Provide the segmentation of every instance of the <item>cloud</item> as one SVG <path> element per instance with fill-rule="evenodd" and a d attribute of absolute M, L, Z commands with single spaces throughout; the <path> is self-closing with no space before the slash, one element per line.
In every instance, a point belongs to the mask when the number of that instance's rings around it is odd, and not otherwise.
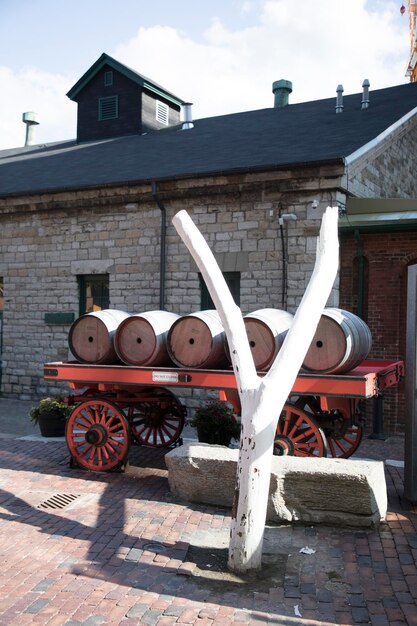
<path fill-rule="evenodd" d="M 365 0 L 323 0 L 319 3 L 308 0 L 267 0 L 259 3 L 257 24 L 236 32 L 216 18 L 212 20 L 204 35 L 203 40 L 198 42 L 169 27 L 159 26 L 140 29 L 135 37 L 115 50 L 118 59 L 155 80 L 183 99 L 194 102 L 194 118 L 273 106 L 272 83 L 282 78 L 292 81 L 294 87 L 290 102 L 296 102 L 334 96 L 337 85 L 342 82 L 346 93 L 360 92 L 363 79 L 369 78 L 372 90 L 406 82 L 404 75 L 408 56 L 408 32 L 405 22 L 399 25 L 397 13 L 393 11 L 393 3 L 369 9 Z M 247 3 L 243 2 L 242 7 L 247 9 Z"/>
<path fill-rule="evenodd" d="M 241 0 L 240 5 L 241 14 L 252 17 L 252 25 L 235 30 L 218 18 L 213 18 L 200 40 L 162 23 L 146 28 L 140 27 L 135 36 L 109 52 L 116 59 L 161 85 L 182 99 L 194 103 L 193 116 L 197 118 L 273 106 L 272 82 L 283 78 L 294 82 L 290 103 L 335 96 L 336 85 L 343 83 L 345 94 L 360 92 L 363 79 L 369 78 L 371 90 L 407 82 L 404 75 L 409 55 L 409 41 L 407 20 L 399 20 L 399 9 L 395 1 L 363 0 L 322 0 L 316 3 L 309 0 Z M 64 95 L 88 67 L 82 68 L 80 76 L 70 77 L 60 76 L 32 68 L 26 68 L 14 74 L 9 69 L 0 67 L 1 91 L 7 95 L 0 104 L 0 147 L 22 145 L 25 136 L 20 114 L 31 109 L 39 114 L 41 124 L 37 129 L 37 139 L 42 142 L 73 138 L 76 132 L 76 106 Z"/>
<path fill-rule="evenodd" d="M 23 112 L 32 111 L 38 114 L 39 125 L 36 129 L 35 134 L 36 143 L 43 143 L 65 139 L 74 138 L 76 134 L 76 105 L 70 101 L 65 94 L 75 81 L 56 74 L 49 73 L 36 68 L 26 67 L 16 73 L 5 67 L 0 66 L 0 83 L 2 87 L 2 97 L 0 105 L 0 147 L 5 148 L 23 146 L 25 141 L 25 127 L 21 120 Z"/>

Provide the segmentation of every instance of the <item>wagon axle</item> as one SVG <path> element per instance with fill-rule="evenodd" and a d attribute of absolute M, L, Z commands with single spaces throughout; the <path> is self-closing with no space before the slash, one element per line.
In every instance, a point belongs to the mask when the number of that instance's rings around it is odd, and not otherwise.
<path fill-rule="evenodd" d="M 292 441 L 290 438 L 283 435 L 276 434 L 274 441 L 273 454 L 276 456 L 294 456 L 294 446 Z"/>
<path fill-rule="evenodd" d="M 108 431 L 103 425 L 99 424 L 95 424 L 86 432 L 85 437 L 87 443 L 100 447 L 105 445 L 108 440 Z"/>

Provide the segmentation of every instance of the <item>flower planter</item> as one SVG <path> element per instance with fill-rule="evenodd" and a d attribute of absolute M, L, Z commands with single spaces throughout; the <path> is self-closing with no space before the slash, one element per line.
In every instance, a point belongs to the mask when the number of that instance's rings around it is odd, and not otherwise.
<path fill-rule="evenodd" d="M 240 425 L 236 419 L 231 405 L 226 402 L 218 400 L 208 400 L 205 405 L 197 409 L 194 415 L 190 421 L 190 425 L 196 428 L 199 442 L 203 443 L 221 445 L 228 447 L 232 439 L 240 436 Z"/>
<path fill-rule="evenodd" d="M 217 431 L 209 426 L 205 426 L 201 424 L 197 424 L 197 431 L 198 441 L 202 443 L 222 445 L 229 446 L 231 441 L 231 436 L 227 433 Z"/>
<path fill-rule="evenodd" d="M 41 434 L 44 437 L 61 437 L 65 435 L 66 417 L 59 412 L 50 412 L 48 413 L 40 413 L 39 415 L 38 422 Z"/>

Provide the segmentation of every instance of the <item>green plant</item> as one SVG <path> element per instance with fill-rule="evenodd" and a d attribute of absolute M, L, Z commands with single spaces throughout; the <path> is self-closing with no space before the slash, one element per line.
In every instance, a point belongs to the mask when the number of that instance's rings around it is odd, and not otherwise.
<path fill-rule="evenodd" d="M 211 433 L 214 438 L 218 436 L 224 437 L 235 438 L 239 437 L 241 428 L 240 424 L 237 420 L 234 412 L 228 403 L 218 400 L 209 400 L 201 407 L 196 410 L 190 421 L 190 425 L 198 429 L 202 429 L 207 432 Z"/>
<path fill-rule="evenodd" d="M 66 418 L 70 415 L 71 409 L 67 404 L 63 402 L 63 398 L 59 396 L 49 397 L 40 400 L 37 405 L 32 407 L 29 412 L 30 419 L 36 424 L 39 420 L 39 417 L 43 414 L 52 414 L 61 415 Z"/>

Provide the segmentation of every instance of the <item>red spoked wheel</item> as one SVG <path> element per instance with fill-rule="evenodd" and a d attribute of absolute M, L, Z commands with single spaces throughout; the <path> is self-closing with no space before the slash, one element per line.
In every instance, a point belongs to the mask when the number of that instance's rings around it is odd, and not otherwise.
<path fill-rule="evenodd" d="M 159 387 L 150 387 L 144 389 L 133 406 L 129 407 L 128 412 L 128 418 L 133 436 L 140 445 L 155 447 L 168 447 L 174 444 L 179 438 L 184 426 L 186 410 L 174 394 L 165 388 Z"/>
<path fill-rule="evenodd" d="M 308 457 L 322 457 L 327 455 L 327 446 L 326 437 L 314 418 L 309 415 L 303 410 L 296 406 L 291 404 L 285 404 L 278 422 L 274 442 L 274 454 L 278 456 L 286 455 Z"/>
<path fill-rule="evenodd" d="M 128 453 L 131 439 L 129 425 L 122 411 L 114 404 L 106 400 L 96 399 L 90 399 L 82 402 L 73 410 L 67 422 L 66 429 L 66 441 L 73 460 L 80 466 L 93 471 L 108 471 L 121 467 Z"/>
<path fill-rule="evenodd" d="M 335 422 L 331 432 L 327 432 L 327 429 L 325 429 L 328 446 L 328 456 L 335 458 L 348 458 L 356 451 L 360 444 L 363 436 L 363 428 L 355 424 L 351 424 L 348 420 L 339 417 Z"/>
<path fill-rule="evenodd" d="M 360 444 L 363 436 L 363 427 L 354 423 L 348 415 L 352 415 L 353 411 L 342 412 L 335 410 L 329 413 L 321 412 L 318 399 L 313 396 L 305 396 L 299 398 L 295 404 L 317 420 L 318 424 L 324 433 L 327 443 L 327 456 L 331 458 L 348 458 L 356 451 Z"/>

